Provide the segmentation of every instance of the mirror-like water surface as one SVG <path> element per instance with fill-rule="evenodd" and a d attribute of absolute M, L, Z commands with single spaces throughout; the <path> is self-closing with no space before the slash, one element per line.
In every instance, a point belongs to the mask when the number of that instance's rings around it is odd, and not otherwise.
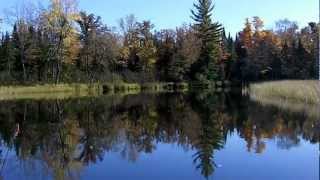
<path fill-rule="evenodd" d="M 113 179 L 122 180 L 129 179 L 146 180 L 207 179 L 232 180 L 236 179 L 251 180 L 319 180 L 319 136 L 320 122 L 318 116 L 311 116 L 305 113 L 291 112 L 274 107 L 261 105 L 235 93 L 220 94 L 200 93 L 188 94 L 145 94 L 125 96 L 104 96 L 99 98 L 71 100 L 0 102 L 0 179 L 8 180 L 67 179 Z"/>

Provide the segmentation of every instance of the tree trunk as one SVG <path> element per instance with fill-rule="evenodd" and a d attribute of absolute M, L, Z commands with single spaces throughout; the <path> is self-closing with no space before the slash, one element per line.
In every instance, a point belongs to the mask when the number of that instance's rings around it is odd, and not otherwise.
<path fill-rule="evenodd" d="M 11 77 L 11 65 L 9 59 L 7 61 L 7 69 L 8 77 Z"/>
<path fill-rule="evenodd" d="M 42 65 L 39 65 L 38 68 L 38 81 L 41 82 L 42 80 L 41 73 L 42 75 L 41 71 L 42 73 Z"/>
<path fill-rule="evenodd" d="M 23 80 L 25 83 L 26 79 L 26 70 L 25 65 L 26 64 L 22 63 L 23 71 Z"/>
<path fill-rule="evenodd" d="M 57 60 L 56 67 L 56 68 L 55 83 L 58 84 L 60 80 L 60 76 L 61 70 L 60 60 Z"/>
<path fill-rule="evenodd" d="M 20 58 L 22 66 L 23 72 L 23 80 L 25 83 L 26 79 L 26 75 L 27 77 L 25 64 L 24 53 L 24 48 L 21 48 L 20 53 Z"/>
<path fill-rule="evenodd" d="M 55 82 L 57 84 L 59 83 L 60 79 L 61 69 L 61 65 L 63 57 L 63 48 L 62 50 L 63 46 L 62 47 L 63 43 L 63 39 L 62 36 L 60 36 L 59 41 L 57 47 L 57 52 L 56 67 Z"/>

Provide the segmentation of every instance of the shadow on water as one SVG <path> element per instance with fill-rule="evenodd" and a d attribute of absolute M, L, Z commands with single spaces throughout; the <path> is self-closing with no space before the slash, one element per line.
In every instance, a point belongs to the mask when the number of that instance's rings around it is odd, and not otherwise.
<path fill-rule="evenodd" d="M 56 179 L 81 179 L 81 173 L 85 168 L 103 161 L 106 154 L 116 152 L 130 162 L 135 163 L 139 158 L 139 153 L 152 154 L 160 143 L 175 144 L 193 152 L 193 166 L 206 178 L 211 177 L 219 166 L 215 162 L 215 153 L 224 148 L 230 134 L 237 134 L 245 140 L 248 152 L 263 153 L 267 145 L 263 139 L 275 139 L 279 149 L 288 149 L 298 146 L 302 139 L 314 144 L 319 142 L 319 119 L 313 119 L 301 113 L 285 111 L 271 106 L 266 107 L 252 101 L 247 97 L 235 92 L 215 94 L 207 92 L 184 94 L 143 94 L 120 97 L 114 96 L 73 100 L 39 101 L 14 101 L 1 102 L 0 111 L 0 133 L 1 137 L 0 146 L 0 172 L 3 177 L 15 171 L 10 169 L 10 165 L 23 171 L 27 177 L 44 177 Z M 41 174 L 32 172 L 35 167 L 40 168 Z"/>

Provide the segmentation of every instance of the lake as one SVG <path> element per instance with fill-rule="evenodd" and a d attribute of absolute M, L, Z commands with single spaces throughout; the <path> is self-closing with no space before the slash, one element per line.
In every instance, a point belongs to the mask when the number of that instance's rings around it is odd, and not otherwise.
<path fill-rule="evenodd" d="M 232 180 L 319 180 L 319 143 L 320 115 L 310 114 L 282 109 L 269 105 L 263 105 L 250 99 L 249 97 L 236 92 L 219 93 L 199 92 L 188 93 L 161 93 L 157 94 L 147 93 L 126 96 L 106 95 L 96 98 L 87 98 L 64 100 L 25 100 L 0 102 L 0 180 L 35 180 L 58 179 L 75 180 L 79 179 L 100 180 L 104 179 L 121 180 L 199 180 L 203 179 Z"/>

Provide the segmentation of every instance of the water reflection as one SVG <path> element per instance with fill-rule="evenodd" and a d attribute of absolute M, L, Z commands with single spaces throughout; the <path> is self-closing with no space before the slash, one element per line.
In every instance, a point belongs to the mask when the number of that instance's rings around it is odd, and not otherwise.
<path fill-rule="evenodd" d="M 302 140 L 314 144 L 319 143 L 319 120 L 305 114 L 288 112 L 272 106 L 263 106 L 249 100 L 249 98 L 236 93 L 218 94 L 204 93 L 176 94 L 144 94 L 121 97 L 113 96 L 107 96 L 91 99 L 80 99 L 74 100 L 1 102 L 0 111 L 0 133 L 1 137 L 0 148 L 0 168 L 1 177 L 5 179 L 12 178 L 21 179 L 17 176 L 11 176 L 17 171 L 22 172 L 23 176 L 32 179 L 81 179 L 85 168 L 93 166 L 105 161 L 107 154 L 116 153 L 129 162 L 135 163 L 141 154 L 148 154 L 152 156 L 161 144 L 174 144 L 188 151 L 192 151 L 193 167 L 205 178 L 212 176 L 220 165 L 215 163 L 215 154 L 224 148 L 230 135 L 236 135 L 245 140 L 248 152 L 263 153 L 268 147 L 267 139 L 273 139 L 279 149 L 290 149 L 299 146 Z M 104 171 L 98 173 L 107 173 Z"/>

